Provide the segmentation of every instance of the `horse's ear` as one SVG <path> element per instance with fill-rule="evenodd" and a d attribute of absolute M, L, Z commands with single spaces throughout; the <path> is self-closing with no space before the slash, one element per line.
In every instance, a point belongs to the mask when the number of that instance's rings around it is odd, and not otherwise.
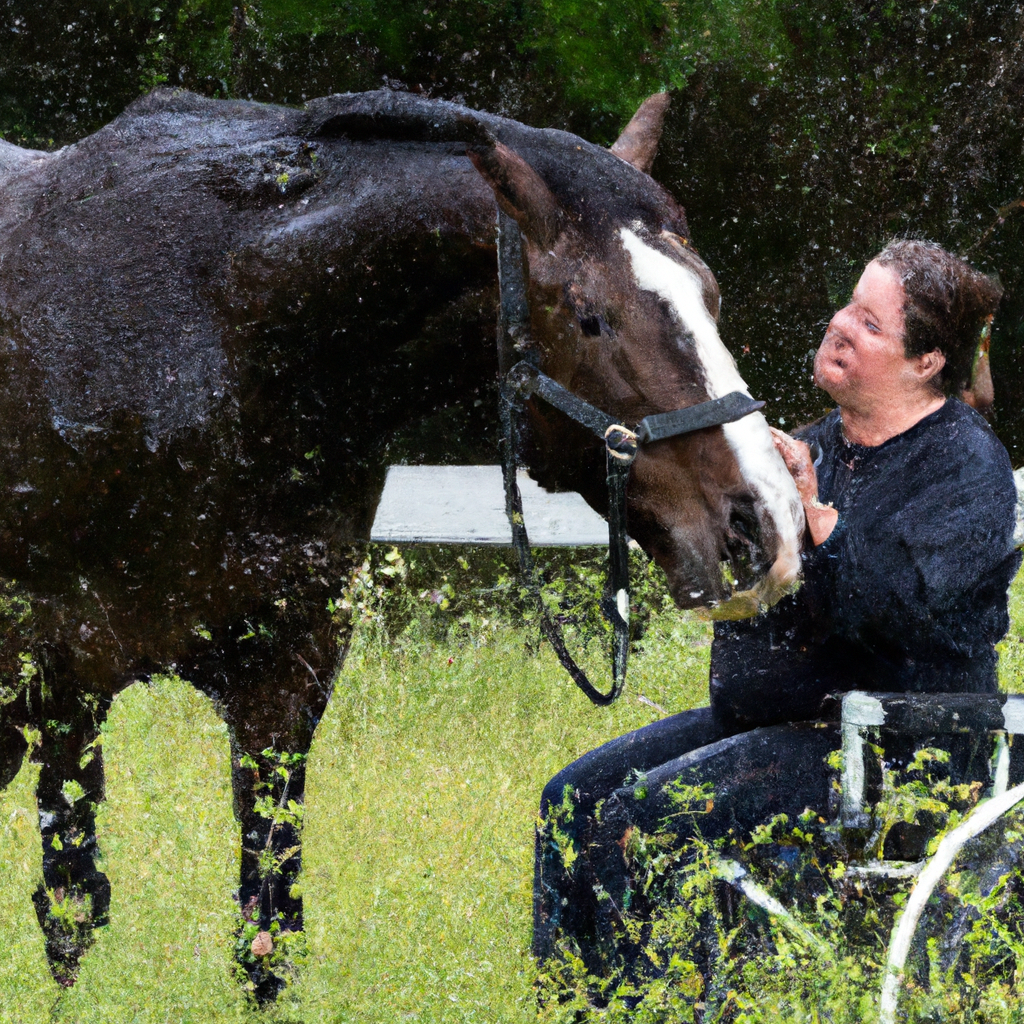
<path fill-rule="evenodd" d="M 643 172 L 649 174 L 656 156 L 664 124 L 665 117 L 670 104 L 670 96 L 666 91 L 651 96 L 643 102 L 610 150 L 614 154 Z"/>
<path fill-rule="evenodd" d="M 499 142 L 495 142 L 491 147 L 469 147 L 466 152 L 474 165 L 491 187 L 502 210 L 515 219 L 526 236 L 543 247 L 551 246 L 565 228 L 564 215 L 558 202 L 540 175 L 520 156 Z"/>

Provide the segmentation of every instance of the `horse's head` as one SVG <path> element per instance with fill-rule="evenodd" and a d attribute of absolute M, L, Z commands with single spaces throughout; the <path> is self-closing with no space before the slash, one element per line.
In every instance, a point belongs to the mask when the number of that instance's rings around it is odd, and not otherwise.
<path fill-rule="evenodd" d="M 650 176 L 668 96 L 653 97 L 643 105 L 610 152 L 565 132 L 539 129 L 451 104 L 385 91 L 324 98 L 307 105 L 307 129 L 313 136 L 342 132 L 351 137 L 379 137 L 455 145 L 452 154 L 465 151 L 491 187 L 500 207 L 517 221 L 526 241 L 531 317 L 529 340 L 542 370 L 572 392 L 632 427 L 647 414 L 674 410 L 746 388 L 716 331 L 720 295 L 713 275 L 691 246 L 684 211 Z M 683 607 L 720 603 L 734 595 L 723 562 L 741 587 L 754 587 L 757 597 L 771 602 L 796 578 L 803 517 L 796 490 L 759 413 L 733 423 L 642 447 L 629 482 L 628 531 L 666 569 L 674 598 Z M 529 466 L 540 482 L 551 489 L 577 489 L 602 512 L 605 504 L 603 448 L 563 416 L 533 401 Z"/>
<path fill-rule="evenodd" d="M 469 148 L 472 160 L 492 187 L 499 205 L 518 222 L 528 246 L 531 337 L 544 371 L 574 393 L 632 427 L 648 414 L 676 409 L 747 389 L 718 334 L 719 292 L 715 278 L 691 245 L 684 211 L 647 173 L 654 158 L 667 96 L 648 99 L 610 152 L 558 131 L 492 132 L 490 143 Z M 733 581 L 770 603 L 796 578 L 803 513 L 793 483 L 774 447 L 764 417 L 756 413 L 731 424 L 643 446 L 635 462 L 629 486 L 628 519 L 630 533 L 667 572 L 674 598 L 682 607 L 722 602 L 734 594 L 723 563 L 730 565 Z M 598 508 L 605 504 L 599 446 L 581 436 L 562 415 L 536 404 L 532 417 L 535 450 L 530 457 L 533 471 L 546 486 L 578 488 Z M 732 608 L 756 607 L 755 601 L 734 600 Z"/>

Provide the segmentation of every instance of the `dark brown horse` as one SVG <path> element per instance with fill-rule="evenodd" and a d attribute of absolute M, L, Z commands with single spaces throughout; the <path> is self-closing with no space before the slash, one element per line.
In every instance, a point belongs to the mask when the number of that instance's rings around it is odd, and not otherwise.
<path fill-rule="evenodd" d="M 25 750 L 24 725 L 42 730 L 39 790 L 46 885 L 77 898 L 90 893 L 94 918 L 105 914 L 106 881 L 94 871 L 91 803 L 102 796 L 101 756 L 83 757 L 115 693 L 157 669 L 172 668 L 214 698 L 231 729 L 236 802 L 248 851 L 266 842 L 267 822 L 254 813 L 254 773 L 238 759 L 267 748 L 304 753 L 328 698 L 345 628 L 326 611 L 352 566 L 352 545 L 367 536 L 392 436 L 440 405 L 467 405 L 495 374 L 495 200 L 518 221 L 527 243 L 533 338 L 545 373 L 626 423 L 745 388 L 716 331 L 719 298 L 714 278 L 692 248 L 683 210 L 649 175 L 667 99 L 648 100 L 610 152 L 563 132 L 538 129 L 457 106 L 390 92 L 327 97 L 295 110 L 160 91 L 140 100 L 99 133 L 56 153 L 26 152 L 0 142 L 0 572 L 7 580 L 8 658 L 23 654 L 20 681 L 3 689 L 0 786 L 8 783 Z M 770 593 L 795 578 L 801 507 L 761 415 L 645 448 L 635 462 L 629 496 L 629 531 L 664 567 L 680 605 L 710 604 L 730 597 L 720 563 L 731 562 L 736 579 Z M 602 448 L 550 410 L 532 409 L 531 469 L 545 487 L 578 489 L 600 510 L 603 500 Z M 263 885 L 262 915 L 299 912 L 285 892 Z M 261 890 L 254 855 L 244 854 L 241 885 L 243 904 Z M 78 781 L 89 797 L 70 806 L 60 791 L 67 780 Z M 67 949 L 62 971 L 73 973 L 75 949 Z M 295 771 L 290 795 L 301 797 L 301 771 Z"/>

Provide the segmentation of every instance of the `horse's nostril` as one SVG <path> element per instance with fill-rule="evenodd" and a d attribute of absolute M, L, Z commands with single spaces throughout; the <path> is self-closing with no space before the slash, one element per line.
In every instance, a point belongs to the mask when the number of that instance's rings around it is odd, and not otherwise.
<path fill-rule="evenodd" d="M 744 538 L 750 543 L 754 543 L 758 535 L 758 522 L 752 501 L 734 502 L 729 521 L 730 529 Z"/>
<path fill-rule="evenodd" d="M 762 543 L 762 532 L 753 501 L 748 498 L 733 498 L 730 510 L 724 542 L 726 556 L 731 564 L 734 577 L 741 586 L 748 586 L 767 571 L 768 562 Z"/>

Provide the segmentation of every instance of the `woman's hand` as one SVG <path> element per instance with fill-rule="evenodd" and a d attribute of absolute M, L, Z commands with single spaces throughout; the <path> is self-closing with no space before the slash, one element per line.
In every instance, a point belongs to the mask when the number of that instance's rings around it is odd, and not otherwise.
<path fill-rule="evenodd" d="M 818 484 L 815 470 L 808 446 L 803 442 L 791 437 L 778 429 L 770 427 L 773 442 L 783 459 L 794 481 L 804 509 L 808 527 L 813 543 L 818 546 L 831 534 L 838 520 L 838 512 L 830 506 L 822 505 L 818 498 Z"/>

